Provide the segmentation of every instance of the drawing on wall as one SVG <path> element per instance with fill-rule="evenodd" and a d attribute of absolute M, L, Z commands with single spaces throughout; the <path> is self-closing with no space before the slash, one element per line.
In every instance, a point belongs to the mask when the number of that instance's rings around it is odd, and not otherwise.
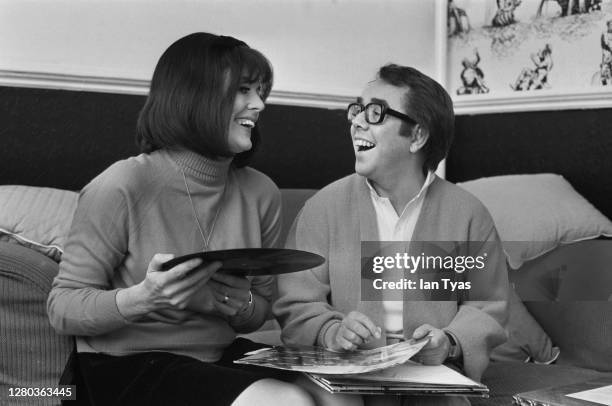
<path fill-rule="evenodd" d="M 511 88 L 516 91 L 522 91 L 536 89 L 550 88 L 550 84 L 548 82 L 548 75 L 553 66 L 552 55 L 552 51 L 549 44 L 546 44 L 543 48 L 536 53 L 531 54 L 531 60 L 536 67 L 523 68 L 515 83 L 510 85 Z"/>
<path fill-rule="evenodd" d="M 601 62 L 599 69 L 593 76 L 591 84 L 596 85 L 600 85 L 604 86 L 612 84 L 612 20 L 608 20 L 606 23 L 606 28 L 602 34 L 600 42 L 602 55 Z"/>
<path fill-rule="evenodd" d="M 458 7 L 454 4 L 453 0 L 448 0 L 448 8 L 447 29 L 449 34 L 452 35 L 469 32 L 470 28 L 469 18 L 464 10 Z"/>
<path fill-rule="evenodd" d="M 494 96 L 508 96 L 520 92 L 524 94 L 569 93 L 591 92 L 595 88 L 612 86 L 612 0 L 448 0 L 447 17 L 448 40 L 447 55 L 447 89 L 459 96 L 469 95 Z"/>
<path fill-rule="evenodd" d="M 457 89 L 457 95 L 487 93 L 490 91 L 484 83 L 484 72 L 479 68 L 480 56 L 477 49 L 474 49 L 474 57 L 471 59 L 465 57 L 462 61 L 463 69 L 460 74 L 462 83 L 461 87 Z"/>
<path fill-rule="evenodd" d="M 521 0 L 497 0 L 497 10 L 492 22 L 493 27 L 501 27 L 509 25 L 515 22 L 514 12 L 517 7 L 521 4 Z"/>

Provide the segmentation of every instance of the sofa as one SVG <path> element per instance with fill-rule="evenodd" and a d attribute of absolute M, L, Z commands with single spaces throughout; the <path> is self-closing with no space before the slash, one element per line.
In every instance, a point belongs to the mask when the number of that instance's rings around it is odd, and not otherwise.
<path fill-rule="evenodd" d="M 514 394 L 546 387 L 576 383 L 597 378 L 612 379 L 612 298 L 584 301 L 571 296 L 571 286 L 563 285 L 563 280 L 554 280 L 555 300 L 550 300 L 550 288 L 543 297 L 541 291 L 531 292 L 529 288 L 543 279 L 542 273 L 559 268 L 558 263 L 568 268 L 566 251 L 584 244 L 595 245 L 594 251 L 587 247 L 584 258 L 602 257 L 598 263 L 589 265 L 594 268 L 611 259 L 608 248 L 610 241 L 604 238 L 612 236 L 612 222 L 577 196 L 575 205 L 569 204 L 567 196 L 559 197 L 556 193 L 567 193 L 567 186 L 556 175 L 543 175 L 536 179 L 502 177 L 491 184 L 488 179 L 467 182 L 463 186 L 482 200 L 491 212 L 504 241 L 540 241 L 539 252 L 531 252 L 533 244 L 512 254 L 512 246 L 505 247 L 508 255 L 515 295 L 508 330 L 509 342 L 495 353 L 482 381 L 490 387 L 490 398 L 473 398 L 474 405 L 510 405 Z M 32 398 L 24 401 L 8 397 L 8 387 L 39 387 L 56 386 L 73 347 L 73 338 L 56 334 L 49 324 L 46 312 L 46 300 L 52 281 L 58 270 L 58 261 L 76 201 L 76 193 L 54 189 L 11 186 L 0 186 L 0 404 L 33 404 Z M 537 218 L 536 232 L 547 228 L 541 219 L 555 210 L 554 222 L 561 218 L 568 223 L 563 231 L 555 224 L 557 237 L 541 240 L 543 236 L 512 234 L 509 230 L 516 230 L 516 221 L 506 207 L 498 207 L 508 199 L 503 193 L 524 193 L 526 201 L 543 191 L 551 194 Z M 283 189 L 283 239 L 305 200 L 316 191 L 311 189 Z M 275 320 L 268 320 L 261 329 L 246 336 L 254 340 L 274 344 L 280 343 L 280 332 Z M 612 292 L 610 277 L 602 269 L 593 271 L 601 277 L 600 285 Z M 53 235 L 46 240 L 40 235 L 26 235 L 29 227 Z M 28 204 L 42 190 L 41 208 Z M 17 211 L 23 211 L 22 217 L 7 226 L 7 217 L 14 217 Z M 40 398 L 36 404 L 58 404 L 57 400 Z M 561 192 L 552 191 L 551 183 L 557 185 Z M 579 216 L 575 224 L 571 224 L 570 216 Z M 571 258 L 581 255 L 570 252 Z M 54 204 L 56 212 L 47 207 Z M 511 218 L 506 225 L 503 217 Z M 554 206 L 562 201 L 562 208 Z M 584 228 L 578 234 L 576 228 Z"/>

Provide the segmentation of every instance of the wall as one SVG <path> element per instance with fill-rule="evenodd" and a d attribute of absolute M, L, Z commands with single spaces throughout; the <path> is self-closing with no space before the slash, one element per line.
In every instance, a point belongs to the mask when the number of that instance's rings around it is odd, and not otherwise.
<path fill-rule="evenodd" d="M 352 171 L 353 157 L 342 107 L 359 90 L 378 65 L 390 59 L 415 65 L 436 78 L 443 77 L 441 38 L 435 36 L 440 24 L 440 1 L 408 0 L 397 1 L 353 0 L 261 0 L 249 2 L 229 1 L 122 1 L 0 0 L 0 140 L 3 151 L 0 168 L 0 184 L 23 182 L 76 189 L 112 162 L 135 152 L 133 137 L 136 115 L 143 102 L 149 75 L 159 52 L 176 37 L 190 31 L 207 29 L 237 35 L 263 50 L 274 63 L 276 71 L 276 92 L 260 122 L 264 139 L 263 147 L 253 165 L 271 176 L 281 187 L 319 187 Z M 483 143 L 497 150 L 488 160 L 521 173 L 525 169 L 508 161 L 525 162 L 525 151 L 516 152 L 515 138 L 522 135 L 530 158 L 543 171 L 563 173 L 576 185 L 586 178 L 597 180 L 602 172 L 589 170 L 590 153 L 571 155 L 584 147 L 583 137 L 566 142 L 573 135 L 589 137 L 609 133 L 609 109 L 460 116 L 457 121 L 457 138 L 449 160 L 449 179 L 462 181 L 477 176 L 501 174 L 497 169 L 486 172 L 473 166 L 481 161 Z M 599 159 L 608 161 L 612 146 L 607 139 L 598 140 Z M 539 164 L 554 151 L 561 151 L 558 140 L 564 140 L 562 162 Z M 583 193 L 601 208 L 605 206 L 597 188 L 589 186 Z M 70 169 L 79 178 L 57 178 L 53 168 Z M 587 156 L 586 165 L 567 167 L 567 163 Z M 532 133 L 546 142 L 530 149 Z M 23 87 L 93 90 L 79 91 L 28 89 Z"/>
<path fill-rule="evenodd" d="M 0 184 L 22 184 L 78 190 L 113 162 L 138 153 L 135 143 L 135 126 L 138 113 L 144 103 L 145 96 L 8 87 L 0 87 Z M 268 105 L 258 124 L 261 130 L 262 142 L 251 165 L 269 175 L 281 188 L 319 188 L 353 171 L 354 155 L 344 111 L 318 108 L 277 105 Z"/>
<path fill-rule="evenodd" d="M 343 106 L 347 97 L 354 97 L 379 66 L 390 61 L 412 65 L 436 77 L 440 77 L 440 38 L 435 36 L 436 5 L 440 1 L 404 0 L 260 0 L 256 1 L 228 0 L 189 1 L 185 0 L 83 0 L 0 0 L 0 84 L 22 86 L 72 88 L 87 90 L 145 94 L 146 86 L 158 57 L 169 44 L 185 34 L 196 31 L 206 31 L 237 36 L 267 55 L 275 67 L 276 79 L 272 102 L 302 105 Z M 28 77 L 27 72 L 42 73 L 48 75 Z M 73 82 L 60 75 L 75 75 Z M 97 83 L 97 87 L 87 87 L 87 81 Z"/>
<path fill-rule="evenodd" d="M 412 65 L 437 78 L 444 78 L 441 60 L 445 38 L 436 35 L 444 10 L 441 1 L 403 0 L 223 0 L 192 1 L 182 0 L 81 0 L 0 0 L 0 87 L 1 122 L 5 123 L 0 138 L 7 152 L 0 170 L 1 183 L 23 183 L 77 189 L 112 162 L 136 152 L 132 141 L 136 117 L 148 90 L 148 82 L 158 57 L 168 45 L 181 36 L 194 31 L 206 31 L 237 36 L 268 56 L 275 68 L 275 86 L 260 124 L 265 144 L 252 165 L 270 175 L 282 187 L 319 187 L 352 171 L 354 159 L 343 109 L 357 95 L 379 66 L 390 61 Z M 49 175 L 48 168 L 62 168 L 54 173 L 78 172 L 74 178 Z"/>

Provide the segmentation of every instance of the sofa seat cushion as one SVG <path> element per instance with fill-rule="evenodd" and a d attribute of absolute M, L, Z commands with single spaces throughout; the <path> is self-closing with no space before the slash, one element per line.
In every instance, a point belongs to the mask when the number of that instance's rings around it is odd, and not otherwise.
<path fill-rule="evenodd" d="M 513 288 L 509 288 L 509 317 L 506 326 L 506 330 L 508 334 L 508 341 L 494 349 L 491 354 L 491 360 L 501 362 L 506 361 L 525 362 L 530 360 L 537 363 L 548 364 L 554 362 L 559 356 L 559 348 L 552 345 L 551 339 L 534 318 L 528 311 L 521 300 L 517 295 Z"/>
<path fill-rule="evenodd" d="M 561 354 L 556 364 L 571 365 L 608 372 L 612 372 L 612 320 L 612 302 L 585 301 L 581 302 L 524 302 L 529 310 L 540 323 L 546 332 L 552 337 L 555 344 L 561 348 Z"/>
<path fill-rule="evenodd" d="M 486 399 L 476 398 L 471 398 L 472 406 L 485 405 L 511 405 L 513 395 L 520 393 L 548 387 L 554 387 L 567 385 L 604 377 L 612 378 L 612 373 L 603 373 L 593 370 L 561 365 L 540 365 L 531 363 L 499 362 L 492 362 L 483 375 L 482 382 L 490 388 L 490 398 Z"/>

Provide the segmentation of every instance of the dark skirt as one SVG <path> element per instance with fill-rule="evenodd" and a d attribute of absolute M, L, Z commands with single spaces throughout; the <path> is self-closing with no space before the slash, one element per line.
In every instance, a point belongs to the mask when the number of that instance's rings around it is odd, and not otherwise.
<path fill-rule="evenodd" d="M 207 363 L 188 357 L 165 352 L 150 352 L 125 356 L 115 356 L 93 353 L 78 353 L 80 372 L 86 388 L 79 388 L 78 398 L 86 395 L 83 389 L 87 390 L 90 403 L 94 405 L 133 405 L 230 405 L 246 388 L 256 381 L 266 378 L 272 378 L 291 382 L 296 379 L 295 373 L 267 368 L 236 364 L 232 363 L 246 353 L 266 346 L 239 337 L 224 352 L 222 359 L 214 363 Z"/>

